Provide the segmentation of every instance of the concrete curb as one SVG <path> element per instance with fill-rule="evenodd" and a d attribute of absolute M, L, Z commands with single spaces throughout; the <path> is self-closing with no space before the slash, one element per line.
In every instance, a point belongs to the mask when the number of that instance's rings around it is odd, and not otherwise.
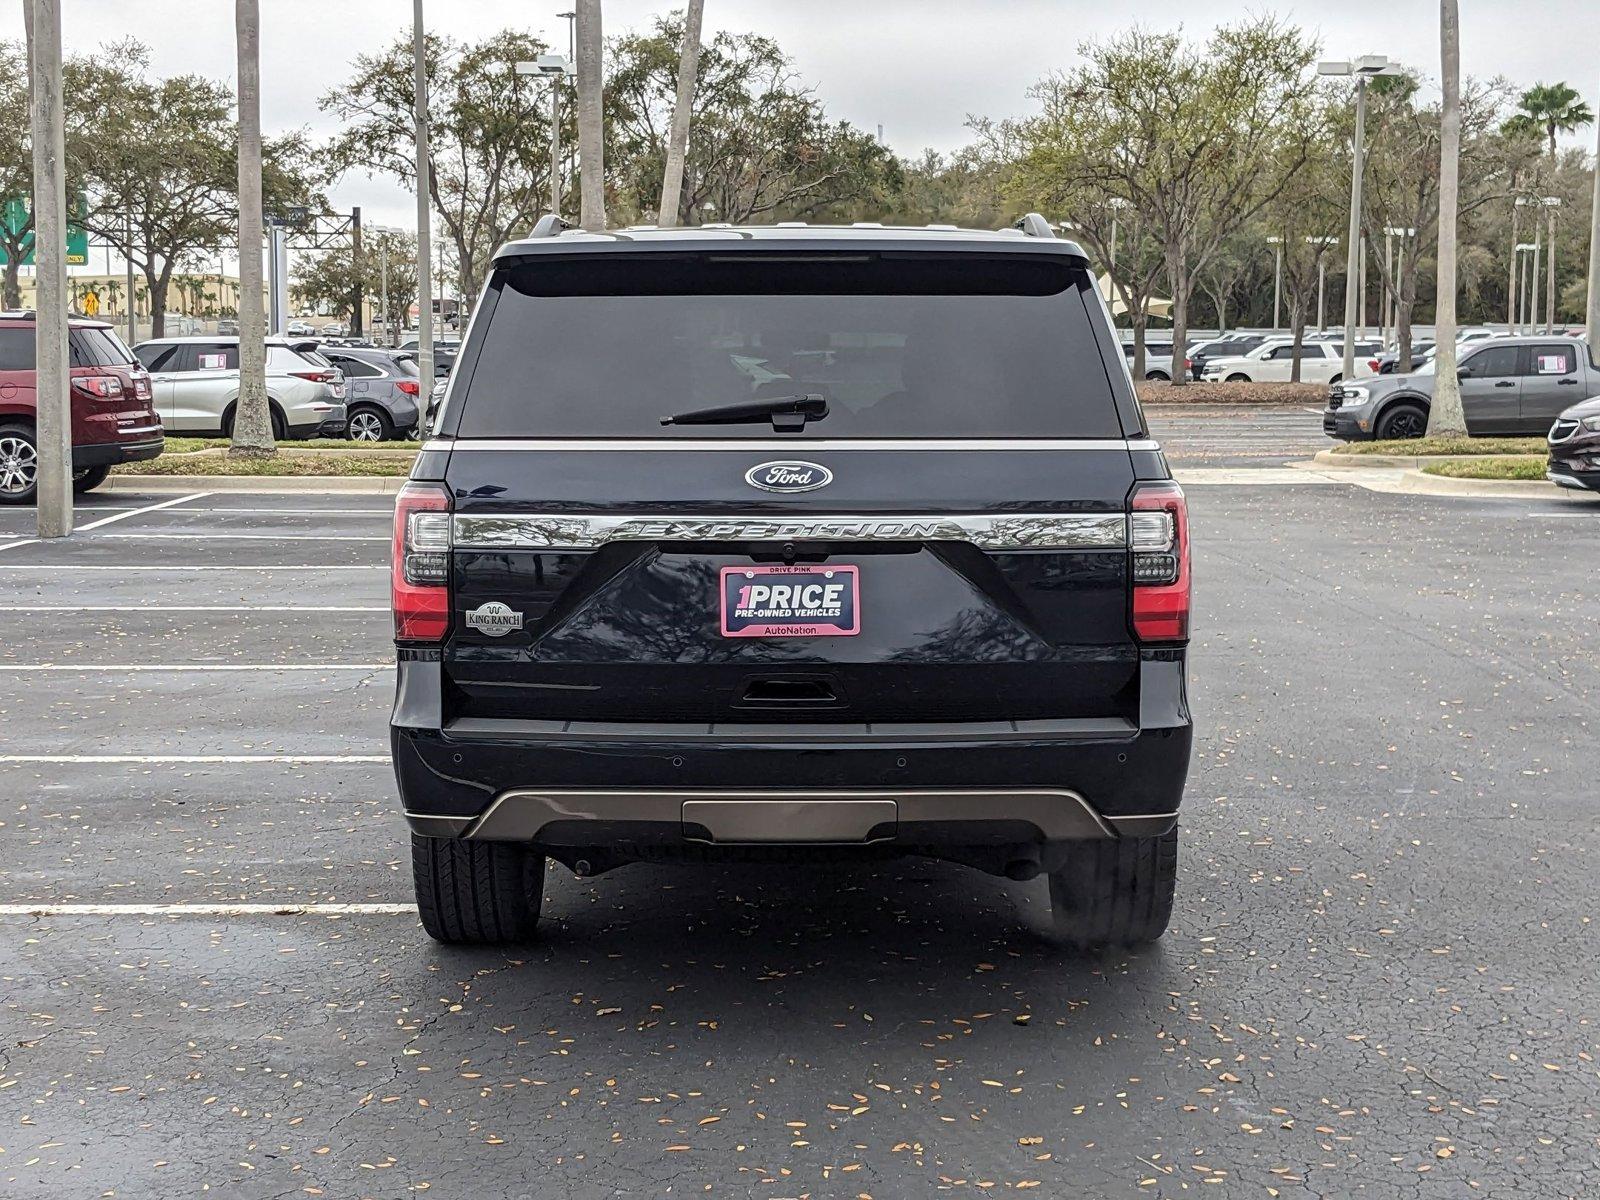
<path fill-rule="evenodd" d="M 1362 455 L 1338 454 L 1331 449 L 1317 452 L 1312 461 L 1319 466 L 1340 469 L 1383 468 L 1399 468 L 1414 469 L 1431 463 L 1454 462 L 1472 462 L 1495 456 L 1489 455 Z"/>
<path fill-rule="evenodd" d="M 1560 487 L 1554 483 L 1537 481 L 1468 479 L 1424 473 L 1421 469 L 1406 469 L 1401 476 L 1409 490 L 1424 494 L 1481 497 L 1544 499 L 1565 498 L 1582 504 L 1600 502 L 1600 494 Z"/>
<path fill-rule="evenodd" d="M 176 494 L 202 492 L 217 494 L 236 493 L 279 494 L 396 494 L 408 479 L 404 476 L 241 476 L 111 475 L 98 491 L 103 492 L 156 494 L 161 493 Z"/>

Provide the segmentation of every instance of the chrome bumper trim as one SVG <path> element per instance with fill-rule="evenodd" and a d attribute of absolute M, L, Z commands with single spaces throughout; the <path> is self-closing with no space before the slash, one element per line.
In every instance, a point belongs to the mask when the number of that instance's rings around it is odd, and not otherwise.
<path fill-rule="evenodd" d="M 724 790 L 620 790 L 512 789 L 500 794 L 460 835 L 470 840 L 540 842 L 551 826 L 572 823 L 643 823 L 681 827 L 686 840 L 795 844 L 889 840 L 901 835 L 913 842 L 920 840 L 915 826 L 1003 822 L 1031 826 L 1041 840 L 1058 841 L 1154 835 L 1175 826 L 1177 813 L 1103 817 L 1080 794 L 1067 789 L 1007 788 L 932 790 L 810 790 L 752 793 Z"/>
<path fill-rule="evenodd" d="M 789 518 L 689 515 L 675 516 L 531 514 L 457 515 L 453 523 L 454 546 L 459 549 L 585 550 L 622 541 L 867 541 L 871 542 L 940 541 L 968 542 L 987 550 L 1082 549 L 1121 549 L 1127 545 L 1127 516 L 1121 513 L 1097 514 L 995 514 L 795 517 Z"/>

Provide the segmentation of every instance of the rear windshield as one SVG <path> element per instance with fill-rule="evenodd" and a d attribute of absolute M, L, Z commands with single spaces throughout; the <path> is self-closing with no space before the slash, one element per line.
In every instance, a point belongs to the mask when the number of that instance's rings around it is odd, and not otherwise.
<path fill-rule="evenodd" d="M 660 425 L 661 417 L 693 410 L 789 396 L 822 395 L 829 411 L 785 439 L 932 437 L 1122 437 L 1112 386 L 1091 322 L 1105 319 L 1085 304 L 1086 272 L 1046 257 L 914 254 L 820 254 L 814 253 L 559 258 L 500 270 L 493 281 L 498 293 L 465 397 L 457 398 L 459 435 L 469 437 L 744 438 L 773 435 L 771 423 Z"/>
<path fill-rule="evenodd" d="M 71 330 L 69 340 L 73 366 L 88 367 L 116 367 L 132 365 L 136 360 L 114 330 L 95 327 L 83 327 Z"/>

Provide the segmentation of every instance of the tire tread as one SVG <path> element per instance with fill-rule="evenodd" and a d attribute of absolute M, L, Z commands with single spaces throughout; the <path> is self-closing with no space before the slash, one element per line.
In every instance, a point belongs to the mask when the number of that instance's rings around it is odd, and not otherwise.
<path fill-rule="evenodd" d="M 412 834 L 413 877 L 419 913 L 425 931 L 436 940 L 452 944 L 505 944 L 529 940 L 535 931 L 541 905 L 545 862 L 543 856 L 532 848 L 515 844 L 428 837 Z"/>
<path fill-rule="evenodd" d="M 1165 932 L 1171 917 L 1177 870 L 1177 831 L 1160 836 L 1085 842 L 1075 847 L 1066 865 L 1049 876 L 1053 931 L 1056 941 L 1081 949 L 1115 945 L 1133 946 L 1156 941 Z"/>

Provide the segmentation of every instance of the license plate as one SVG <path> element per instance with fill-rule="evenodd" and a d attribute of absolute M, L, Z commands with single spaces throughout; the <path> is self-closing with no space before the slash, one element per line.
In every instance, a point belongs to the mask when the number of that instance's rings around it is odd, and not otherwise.
<path fill-rule="evenodd" d="M 859 633 L 859 572 L 855 565 L 824 566 L 783 566 L 724 567 L 721 571 L 721 633 L 728 637 L 802 637 L 851 636 Z"/>

